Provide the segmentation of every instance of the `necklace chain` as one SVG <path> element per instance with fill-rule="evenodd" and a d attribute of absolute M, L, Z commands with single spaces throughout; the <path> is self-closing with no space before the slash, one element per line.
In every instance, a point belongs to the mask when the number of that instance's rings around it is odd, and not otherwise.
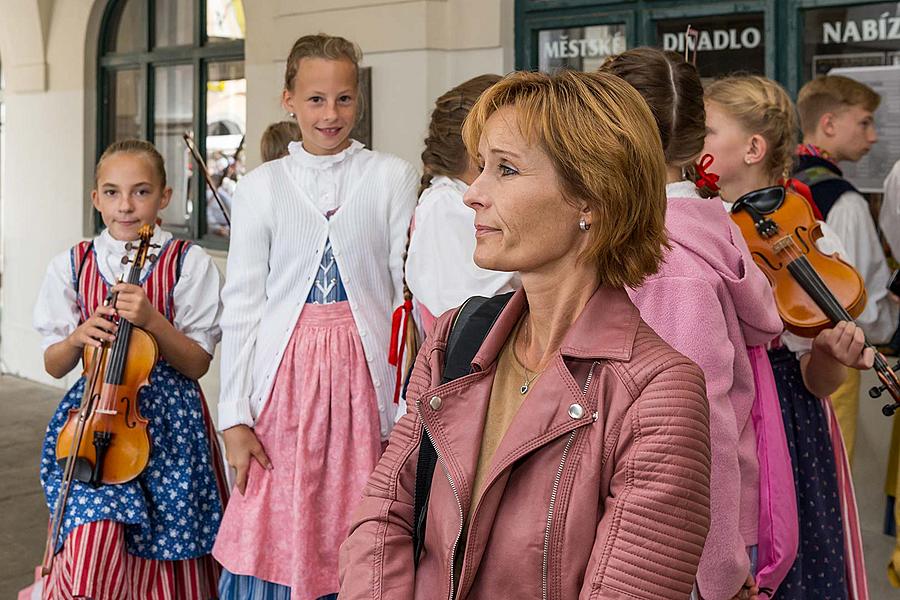
<path fill-rule="evenodd" d="M 520 394 L 525 395 L 529 392 L 531 386 L 542 372 L 542 370 L 536 371 L 533 376 L 529 378 L 529 371 L 523 360 L 521 363 L 524 371 L 524 378 L 522 386 L 520 388 Z M 529 341 L 528 336 L 530 332 L 528 328 L 527 316 L 524 324 L 525 330 L 525 337 L 524 341 L 525 349 L 527 350 Z"/>

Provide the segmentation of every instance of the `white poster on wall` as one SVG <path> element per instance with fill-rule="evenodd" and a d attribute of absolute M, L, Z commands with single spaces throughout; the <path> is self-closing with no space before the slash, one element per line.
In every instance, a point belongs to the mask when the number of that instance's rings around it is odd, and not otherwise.
<path fill-rule="evenodd" d="M 840 165 L 845 177 L 862 192 L 883 193 L 883 182 L 893 165 L 900 157 L 900 66 L 875 66 L 869 67 L 836 68 L 829 71 L 829 75 L 842 75 L 868 85 L 881 96 L 881 102 L 875 114 L 875 123 L 879 139 L 866 156 L 856 163 L 842 162 Z"/>

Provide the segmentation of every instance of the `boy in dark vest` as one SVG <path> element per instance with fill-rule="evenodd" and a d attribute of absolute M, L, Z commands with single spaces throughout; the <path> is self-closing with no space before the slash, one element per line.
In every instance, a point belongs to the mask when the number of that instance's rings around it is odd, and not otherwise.
<path fill-rule="evenodd" d="M 814 200 L 825 221 L 839 236 L 846 250 L 843 259 L 855 267 L 864 279 L 868 295 L 866 307 L 857 320 L 871 343 L 888 343 L 897 327 L 899 309 L 889 296 L 886 288 L 890 274 L 882 247 L 866 200 L 853 184 L 845 179 L 837 165 L 841 161 L 859 161 L 878 140 L 874 122 L 874 113 L 880 102 L 880 96 L 868 86 L 847 77 L 829 75 L 816 78 L 803 86 L 798 96 L 797 103 L 804 143 L 799 145 L 795 177 L 809 186 Z M 860 381 L 859 372 L 851 370 L 846 382 L 831 398 L 840 423 L 848 453 L 851 458 L 855 439 Z"/>

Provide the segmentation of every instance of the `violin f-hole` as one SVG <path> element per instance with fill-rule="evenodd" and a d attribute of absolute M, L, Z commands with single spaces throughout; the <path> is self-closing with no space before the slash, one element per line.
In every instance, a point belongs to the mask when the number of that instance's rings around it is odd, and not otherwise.
<path fill-rule="evenodd" d="M 776 266 L 771 263 L 766 256 L 761 253 L 757 252 L 753 252 L 752 255 L 756 258 L 765 262 L 772 271 L 777 271 L 783 269 L 783 263 L 779 261 L 778 265 Z"/>
<path fill-rule="evenodd" d="M 126 426 L 130 429 L 134 429 L 137 425 L 137 421 L 135 420 L 130 421 L 127 419 L 128 415 L 131 415 L 131 401 L 126 395 L 120 399 L 120 404 L 124 402 L 126 406 L 125 412 L 124 413 Z"/>
<path fill-rule="evenodd" d="M 794 232 L 796 238 L 802 246 L 802 250 L 804 254 L 809 254 L 810 248 L 806 241 L 801 233 L 808 233 L 808 229 L 803 225 L 795 227 Z"/>

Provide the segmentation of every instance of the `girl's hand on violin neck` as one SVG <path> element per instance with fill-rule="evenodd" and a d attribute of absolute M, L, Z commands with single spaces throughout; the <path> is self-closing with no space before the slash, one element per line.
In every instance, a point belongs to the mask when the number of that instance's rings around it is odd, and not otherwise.
<path fill-rule="evenodd" d="M 226 462 L 236 470 L 235 485 L 242 496 L 246 490 L 247 478 L 251 462 L 251 458 L 259 463 L 265 470 L 271 470 L 272 466 L 260 442 L 251 427 L 244 425 L 237 425 L 222 432 L 226 450 Z"/>
<path fill-rule="evenodd" d="M 874 363 L 874 350 L 865 346 L 865 336 L 863 330 L 854 323 L 842 322 L 832 328 L 824 330 L 816 336 L 813 342 L 813 352 L 818 351 L 827 355 L 846 367 L 864 370 L 872 367 Z"/>
<path fill-rule="evenodd" d="M 118 283 L 111 289 L 117 296 L 115 307 L 116 313 L 136 326 L 146 329 L 154 319 L 161 315 L 149 301 L 143 288 L 137 285 L 124 283 Z"/>
<path fill-rule="evenodd" d="M 81 350 L 86 346 L 99 347 L 105 342 L 110 342 L 114 341 L 118 326 L 110 320 L 115 316 L 115 312 L 111 307 L 99 306 L 90 318 L 77 327 L 67 338 L 67 343 Z"/>

